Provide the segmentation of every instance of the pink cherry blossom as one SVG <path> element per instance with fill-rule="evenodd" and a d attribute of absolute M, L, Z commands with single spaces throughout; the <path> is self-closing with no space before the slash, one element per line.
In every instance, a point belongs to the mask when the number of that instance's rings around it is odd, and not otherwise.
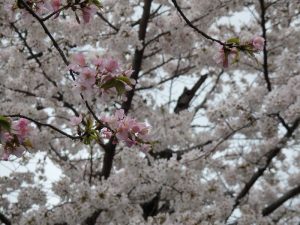
<path fill-rule="evenodd" d="M 256 51 L 262 51 L 264 49 L 265 39 L 263 37 L 257 36 L 253 38 L 252 37 L 251 43 Z"/>
<path fill-rule="evenodd" d="M 113 134 L 109 129 L 105 127 L 105 128 L 102 129 L 101 132 L 102 137 L 106 139 L 110 139 L 111 138 Z"/>
<path fill-rule="evenodd" d="M 84 53 L 77 53 L 79 54 L 75 54 L 73 57 L 73 61 L 78 65 L 82 67 L 86 66 L 86 63 L 85 58 L 83 54 Z"/>
<path fill-rule="evenodd" d="M 61 5 L 61 0 L 52 0 L 51 4 L 54 11 L 60 10 L 59 9 Z"/>
<path fill-rule="evenodd" d="M 73 126 L 78 126 L 82 121 L 82 115 L 81 114 L 77 117 L 75 116 L 70 118 L 70 124 Z"/>
<path fill-rule="evenodd" d="M 3 147 L 2 159 L 7 161 L 10 155 L 14 155 L 17 157 L 21 157 L 27 147 L 32 147 L 32 145 L 29 139 L 30 131 L 29 121 L 28 120 L 24 118 L 20 118 L 19 120 L 11 122 L 11 128 L 10 130 L 2 133 L 0 128 L 0 140 L 1 144 Z"/>
<path fill-rule="evenodd" d="M 113 73 L 119 71 L 119 65 L 117 61 L 113 59 L 107 59 L 105 62 L 104 66 L 106 71 L 110 73 Z"/>
<path fill-rule="evenodd" d="M 102 122 L 106 124 L 112 129 L 114 129 L 115 135 L 118 141 L 121 141 L 125 143 L 127 147 L 137 146 L 141 146 L 143 143 L 143 141 L 146 141 L 148 137 L 147 136 L 149 133 L 149 127 L 144 123 L 137 122 L 136 120 L 125 115 L 124 111 L 125 110 L 121 109 L 116 111 L 114 115 L 111 117 L 104 116 L 101 118 Z M 108 129 L 102 128 L 101 132 L 106 138 L 110 138 L 112 134 Z"/>
<path fill-rule="evenodd" d="M 27 136 L 29 135 L 29 125 L 28 127 L 29 121 L 26 119 L 22 118 L 17 121 L 13 123 L 12 128 L 12 129 L 15 134 L 19 135 L 20 138 L 23 139 Z"/>
<path fill-rule="evenodd" d="M 92 71 L 94 70 L 88 68 L 84 68 L 81 73 L 79 81 L 81 85 L 89 89 L 90 88 L 94 85 L 96 81 L 95 72 L 96 71 Z"/>

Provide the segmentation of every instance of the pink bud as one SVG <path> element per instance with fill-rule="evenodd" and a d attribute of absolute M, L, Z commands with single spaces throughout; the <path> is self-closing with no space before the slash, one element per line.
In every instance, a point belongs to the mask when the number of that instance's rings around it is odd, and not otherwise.
<path fill-rule="evenodd" d="M 61 3 L 61 1 L 59 0 L 52 0 L 51 4 L 54 11 L 55 11 L 59 10 Z"/>
<path fill-rule="evenodd" d="M 82 11 L 82 17 L 84 21 L 84 23 L 88 23 L 90 20 L 90 19 L 92 16 L 93 15 L 97 12 L 96 11 L 94 8 L 87 6 L 81 9 Z"/>
<path fill-rule="evenodd" d="M 253 46 L 256 51 L 262 51 L 264 49 L 265 39 L 263 37 L 257 36 L 253 38 L 252 38 L 251 42 Z"/>
<path fill-rule="evenodd" d="M 29 125 L 28 127 L 29 121 L 26 119 L 22 118 L 17 121 L 13 123 L 12 130 L 13 130 L 15 134 L 19 135 L 20 138 L 23 139 L 27 136 L 29 135 Z"/>

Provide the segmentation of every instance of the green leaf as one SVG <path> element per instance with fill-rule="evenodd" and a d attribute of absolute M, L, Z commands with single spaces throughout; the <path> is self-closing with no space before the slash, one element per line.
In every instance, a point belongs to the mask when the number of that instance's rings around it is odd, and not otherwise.
<path fill-rule="evenodd" d="M 240 43 L 240 39 L 237 37 L 233 37 L 235 38 L 231 38 L 226 41 L 227 44 L 235 44 L 239 45 Z"/>
<path fill-rule="evenodd" d="M 113 79 L 110 79 L 112 80 L 109 80 L 100 86 L 100 88 L 104 88 L 102 89 L 107 90 L 115 86 L 115 81 L 117 80 Z"/>
<path fill-rule="evenodd" d="M 127 84 L 131 86 L 132 84 L 129 78 L 125 76 L 121 76 L 115 79 L 122 81 Z"/>
<path fill-rule="evenodd" d="M 5 130 L 10 131 L 11 127 L 11 123 L 10 123 L 9 119 L 3 116 L 0 116 L 0 128 L 3 128 Z"/>
<path fill-rule="evenodd" d="M 89 3 L 94 5 L 98 7 L 100 10 L 102 7 L 102 5 L 100 0 L 89 0 Z"/>
<path fill-rule="evenodd" d="M 123 82 L 119 81 L 118 81 L 115 86 L 116 89 L 118 93 L 118 95 L 121 95 L 125 93 L 126 89 L 125 88 L 125 84 Z"/>
<path fill-rule="evenodd" d="M 125 90 L 125 85 L 123 79 L 121 82 L 120 79 L 116 78 L 114 79 L 112 79 L 101 85 L 100 87 L 104 89 L 105 90 L 107 90 L 114 87 L 117 91 L 118 95 L 121 95 L 125 93 L 126 89 Z"/>

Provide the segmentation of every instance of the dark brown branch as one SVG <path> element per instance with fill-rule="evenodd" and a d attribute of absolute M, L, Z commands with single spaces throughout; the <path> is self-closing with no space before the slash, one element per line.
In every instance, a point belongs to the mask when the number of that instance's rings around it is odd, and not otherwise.
<path fill-rule="evenodd" d="M 18 35 L 18 37 L 22 40 L 24 45 L 27 49 L 30 55 L 31 56 L 26 59 L 30 59 L 33 58 L 41 69 L 42 65 L 42 64 L 38 58 L 43 53 L 35 54 L 32 49 L 27 42 L 27 40 L 26 39 L 15 25 L 14 23 L 10 23 L 11 26 L 15 31 Z M 54 81 L 42 70 L 42 72 L 45 78 L 49 81 L 55 86 L 57 86 L 56 82 Z"/>
<path fill-rule="evenodd" d="M 139 39 L 143 44 L 143 48 L 141 49 L 136 49 L 135 52 L 134 56 L 132 69 L 134 71 L 130 77 L 137 81 L 140 70 L 141 70 L 143 57 L 145 47 L 144 44 L 148 23 L 150 16 L 150 12 L 151 8 L 152 0 L 144 0 L 144 4 L 143 13 L 140 21 L 140 25 L 138 35 Z M 133 97 L 135 92 L 135 86 L 133 86 L 132 90 L 127 93 L 127 101 L 123 102 L 122 107 L 124 110 L 127 114 L 131 106 Z"/>
<path fill-rule="evenodd" d="M 3 224 L 7 225 L 11 225 L 12 223 L 11 222 L 5 215 L 0 212 L 0 220 Z"/>
<path fill-rule="evenodd" d="M 182 111 L 188 108 L 191 101 L 195 95 L 198 90 L 202 85 L 204 83 L 208 76 L 208 74 L 204 74 L 206 75 L 201 76 L 191 89 L 184 88 L 184 90 L 180 97 L 178 98 L 177 103 L 175 107 L 174 112 L 177 114 Z"/>
<path fill-rule="evenodd" d="M 187 66 L 187 67 L 180 69 L 176 71 L 175 72 L 173 76 L 169 77 L 158 82 L 157 84 L 153 85 L 146 86 L 144 87 L 136 88 L 136 91 L 139 91 L 149 89 L 162 84 L 179 77 L 182 75 L 185 75 L 189 70 L 190 72 L 190 70 L 195 68 L 195 66 Z"/>
<path fill-rule="evenodd" d="M 224 72 L 223 69 L 218 75 L 214 85 L 211 89 L 206 95 L 202 102 L 197 106 L 196 106 L 194 110 L 195 111 L 195 115 L 202 107 L 204 107 L 210 96 L 216 89 L 218 84 L 219 84 L 221 77 Z"/>
<path fill-rule="evenodd" d="M 263 51 L 263 55 L 264 61 L 263 63 L 264 77 L 267 84 L 267 88 L 269 92 L 270 90 L 271 92 L 272 88 L 269 76 L 268 65 L 268 60 L 267 43 L 266 25 L 266 19 L 265 15 L 266 13 L 266 9 L 264 0 L 259 0 L 260 4 L 261 12 L 261 26 L 263 34 L 262 35 L 265 40 L 264 48 Z"/>
<path fill-rule="evenodd" d="M 278 208 L 285 202 L 290 199 L 300 194 L 300 185 L 298 185 L 298 186 L 290 190 L 283 195 L 279 198 L 277 199 L 269 205 L 262 210 L 262 214 L 263 216 L 267 216 L 277 209 Z"/>
<path fill-rule="evenodd" d="M 195 145 L 191 147 L 181 150 L 175 151 L 171 149 L 166 149 L 162 151 L 158 152 L 150 152 L 150 155 L 157 159 L 157 158 L 159 159 L 161 158 L 170 160 L 169 159 L 175 155 L 176 155 L 176 158 L 178 161 L 182 159 L 182 157 L 184 154 L 189 152 L 195 149 L 202 149 L 203 147 L 212 143 L 212 140 L 209 140 L 205 142 L 204 143 Z"/>
<path fill-rule="evenodd" d="M 41 18 L 35 13 L 27 3 L 23 0 L 19 0 L 19 1 L 32 16 L 37 19 L 37 20 L 41 25 L 43 28 L 45 32 L 52 42 L 55 48 L 56 48 L 60 55 L 66 65 L 69 65 L 69 63 L 64 53 L 48 29 Z"/>
<path fill-rule="evenodd" d="M 179 13 L 185 21 L 187 24 L 188 25 L 198 33 L 207 39 L 212 41 L 215 42 L 216 42 L 224 46 L 227 45 L 227 44 L 208 35 L 204 32 L 200 30 L 194 25 L 193 24 L 185 15 L 182 11 L 178 4 L 177 4 L 176 0 L 171 0 L 173 3 L 175 7 Z"/>
<path fill-rule="evenodd" d="M 105 150 L 101 174 L 106 180 L 109 176 L 112 168 L 114 155 L 115 155 L 116 145 L 112 143 L 112 139 L 108 144 L 104 146 L 104 150 Z M 144 43 L 146 35 L 146 31 L 150 14 L 152 0 L 145 0 L 144 3 L 144 8 L 142 16 L 140 23 L 139 33 L 138 34 L 139 40 L 143 42 Z M 136 49 L 133 61 L 133 65 L 132 68 L 134 71 L 130 78 L 137 80 L 138 76 L 141 69 L 143 56 L 144 52 L 144 47 L 141 49 Z M 126 101 L 122 103 L 122 107 L 124 110 L 126 114 L 127 114 L 131 106 L 133 97 L 135 92 L 135 85 L 132 90 L 127 93 L 127 101 Z"/>
<path fill-rule="evenodd" d="M 12 115 L 2 115 L 6 117 L 17 118 L 23 118 L 28 120 L 34 123 L 38 126 L 42 127 L 45 126 L 43 127 L 48 127 L 65 136 L 73 140 L 75 140 L 83 138 L 86 135 L 84 134 L 80 136 L 73 136 L 65 132 L 54 126 L 50 124 L 43 123 L 29 117 L 19 114 L 16 114 Z"/>
<path fill-rule="evenodd" d="M 298 127 L 300 122 L 300 118 L 298 118 L 294 123 L 292 127 L 288 130 L 284 137 L 282 138 L 277 147 L 275 147 L 269 151 L 267 155 L 266 156 L 266 161 L 265 165 L 261 167 L 256 171 L 245 185 L 244 187 L 237 196 L 231 212 L 229 216 L 227 217 L 226 222 L 229 217 L 230 217 L 232 213 L 240 203 L 243 198 L 248 194 L 250 190 L 256 182 L 263 174 L 265 171 L 269 166 L 271 162 L 279 153 L 282 148 L 287 142 L 288 140 L 293 134 Z"/>
<path fill-rule="evenodd" d="M 80 3 L 76 3 L 76 2 L 72 4 L 68 4 L 51 13 L 43 18 L 40 19 L 43 21 L 45 21 L 56 15 L 62 11 L 68 8 L 77 5 L 75 4 L 79 4 Z"/>
<path fill-rule="evenodd" d="M 119 28 L 118 28 L 111 23 L 99 12 L 97 12 L 97 14 L 103 21 L 109 25 L 109 27 L 110 27 L 117 32 L 119 31 Z"/>
<path fill-rule="evenodd" d="M 113 157 L 114 159 L 116 145 L 114 144 L 112 144 L 112 140 L 110 140 L 110 142 L 104 146 L 105 154 L 104 152 L 103 164 L 101 174 L 106 180 L 110 175 L 113 163 Z"/>
<path fill-rule="evenodd" d="M 83 222 L 82 225 L 95 225 L 97 220 L 97 219 L 100 215 L 103 210 L 101 209 L 97 209 L 99 210 L 95 210 L 94 213 Z"/>
<path fill-rule="evenodd" d="M 71 168 L 76 169 L 74 170 L 78 170 L 76 166 L 70 162 L 69 158 L 65 155 L 66 156 L 62 156 L 54 147 L 51 143 L 52 142 L 49 142 L 50 150 L 54 152 L 57 157 L 61 160 L 65 162 L 68 162 Z"/>

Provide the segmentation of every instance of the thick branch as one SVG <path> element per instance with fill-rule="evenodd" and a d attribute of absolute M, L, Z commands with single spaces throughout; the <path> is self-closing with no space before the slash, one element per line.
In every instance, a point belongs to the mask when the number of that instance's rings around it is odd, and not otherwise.
<path fill-rule="evenodd" d="M 150 13 L 152 0 L 144 0 L 144 7 L 142 17 L 140 21 L 140 24 L 138 36 L 140 41 L 144 44 L 148 22 L 150 17 Z M 133 74 L 130 76 L 137 81 L 139 73 L 141 69 L 143 56 L 145 47 L 144 48 L 144 45 L 142 49 L 136 49 L 135 52 L 132 69 L 134 70 Z M 127 101 L 122 104 L 122 107 L 126 113 L 129 111 L 135 91 L 135 85 L 130 92 L 127 93 Z"/>
<path fill-rule="evenodd" d="M 97 219 L 100 215 L 103 210 L 101 209 L 97 209 L 99 210 L 94 211 L 94 213 L 83 222 L 82 225 L 95 225 L 97 220 Z"/>
<path fill-rule="evenodd" d="M 271 162 L 279 153 L 283 146 L 287 143 L 288 139 L 292 136 L 294 132 L 298 127 L 300 122 L 300 118 L 298 118 L 290 129 L 281 140 L 278 145 L 278 146 L 270 150 L 266 156 L 266 161 L 265 165 L 261 167 L 255 172 L 247 183 L 246 183 L 244 187 L 237 196 L 232 210 L 231 214 L 235 209 L 240 203 L 241 199 L 245 197 L 258 179 L 262 176 L 265 171 L 269 166 Z M 230 217 L 231 213 L 228 218 L 227 219 Z"/>
<path fill-rule="evenodd" d="M 178 114 L 180 112 L 188 108 L 191 101 L 195 95 L 198 90 L 202 85 L 204 83 L 208 76 L 208 74 L 204 74 L 206 75 L 201 76 L 191 89 L 189 89 L 185 88 L 183 92 L 179 98 L 178 99 L 177 104 L 174 110 L 174 112 Z"/>
<path fill-rule="evenodd" d="M 11 225 L 12 223 L 11 222 L 5 215 L 0 212 L 0 220 L 3 224 L 7 225 Z"/>
<path fill-rule="evenodd" d="M 283 204 L 283 203 L 292 198 L 300 194 L 300 185 L 298 185 L 298 186 L 292 189 L 287 192 L 282 196 L 269 205 L 263 209 L 262 214 L 264 216 L 266 216 L 270 214 Z"/>
<path fill-rule="evenodd" d="M 109 143 L 104 146 L 105 153 L 104 154 L 103 164 L 102 168 L 101 175 L 102 176 L 106 179 L 109 177 L 112 169 L 114 154 L 115 156 L 115 151 L 116 145 L 114 144 L 112 144 L 112 139 Z"/>
<path fill-rule="evenodd" d="M 265 40 L 265 43 L 263 51 L 264 62 L 263 63 L 264 77 L 267 84 L 267 87 L 270 92 L 272 89 L 272 88 L 269 76 L 268 65 L 268 60 L 267 43 L 266 26 L 266 19 L 265 17 L 266 11 L 265 11 L 266 9 L 264 0 L 259 0 L 261 9 L 261 26 L 263 34 L 262 35 Z"/>

